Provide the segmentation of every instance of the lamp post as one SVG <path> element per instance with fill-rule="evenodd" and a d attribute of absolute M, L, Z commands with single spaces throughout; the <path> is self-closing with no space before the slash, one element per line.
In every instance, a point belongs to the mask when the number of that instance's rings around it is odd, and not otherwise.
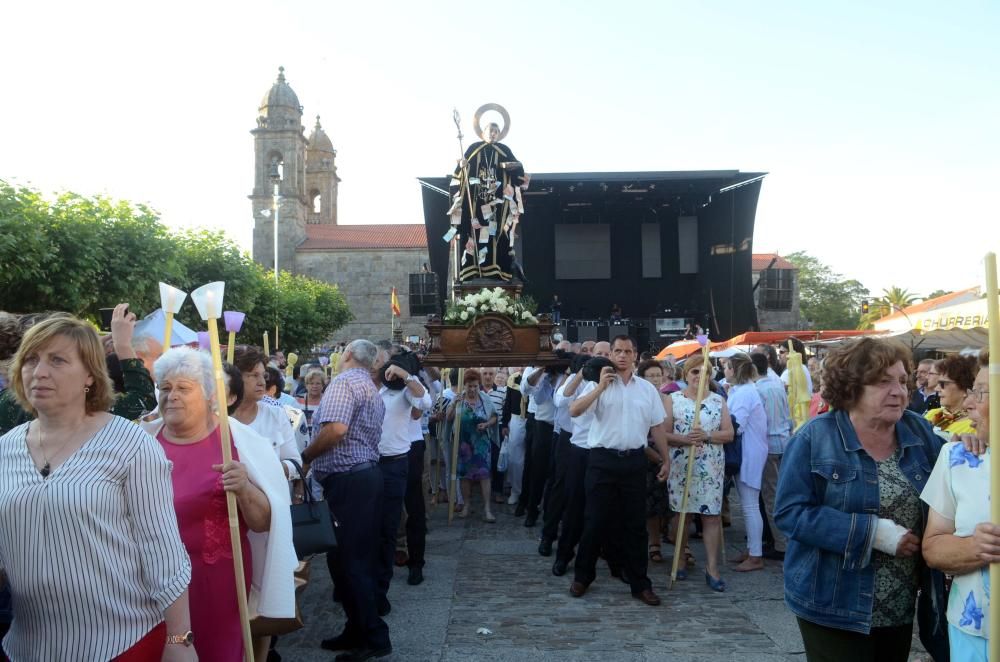
<path fill-rule="evenodd" d="M 273 186 L 274 228 L 274 261 L 273 266 L 274 270 L 275 292 L 275 325 L 274 344 L 276 351 L 279 345 L 278 330 L 278 303 L 279 281 L 279 242 L 278 225 L 279 221 L 281 198 L 280 186 L 282 177 L 281 166 L 277 161 L 273 161 L 269 173 L 269 178 Z"/>

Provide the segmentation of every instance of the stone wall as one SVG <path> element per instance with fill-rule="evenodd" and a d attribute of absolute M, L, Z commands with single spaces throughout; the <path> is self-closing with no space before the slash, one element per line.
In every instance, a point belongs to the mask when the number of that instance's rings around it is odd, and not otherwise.
<path fill-rule="evenodd" d="M 359 337 L 377 340 L 390 338 L 391 301 L 391 287 L 396 287 L 402 316 L 396 321 L 401 325 L 404 338 L 410 335 L 425 335 L 425 318 L 410 318 L 409 313 L 409 274 L 419 272 L 423 263 L 428 261 L 426 249 L 333 249 L 320 251 L 299 251 L 296 256 L 296 272 L 311 277 L 338 285 L 345 297 L 354 317 L 353 321 L 335 333 L 334 339 L 348 341 Z"/>

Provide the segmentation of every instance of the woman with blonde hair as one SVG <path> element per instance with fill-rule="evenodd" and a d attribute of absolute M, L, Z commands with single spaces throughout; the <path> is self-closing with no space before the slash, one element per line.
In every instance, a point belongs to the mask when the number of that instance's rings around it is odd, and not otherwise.
<path fill-rule="evenodd" d="M 713 591 L 722 592 L 726 586 L 720 575 L 718 562 L 721 551 L 721 517 L 725 471 L 725 459 L 722 444 L 733 441 L 734 433 L 726 401 L 719 395 L 711 392 L 706 386 L 701 404 L 699 424 L 696 428 L 693 423 L 698 386 L 702 379 L 711 379 L 710 366 L 706 366 L 700 354 L 686 360 L 681 371 L 687 386 L 663 399 L 666 416 L 664 423 L 669 444 L 674 447 L 668 481 L 670 507 L 673 512 L 681 512 L 690 453 L 695 453 L 692 477 L 688 490 L 687 512 L 701 515 L 706 553 L 706 582 Z M 689 554 L 686 545 L 687 531 L 677 531 L 675 553 Z M 686 570 L 679 569 L 678 579 L 686 579 Z"/>
<path fill-rule="evenodd" d="M 36 324 L 26 332 L 10 368 L 11 387 L 19 405 L 36 419 L 18 426 L 0 438 L 0 562 L 12 591 L 14 618 L 3 648 L 13 660 L 194 660 L 187 593 L 191 572 L 174 513 L 170 463 L 155 440 L 128 420 L 107 413 L 113 401 L 113 387 L 107 372 L 103 347 L 92 326 L 70 315 L 56 315 Z"/>

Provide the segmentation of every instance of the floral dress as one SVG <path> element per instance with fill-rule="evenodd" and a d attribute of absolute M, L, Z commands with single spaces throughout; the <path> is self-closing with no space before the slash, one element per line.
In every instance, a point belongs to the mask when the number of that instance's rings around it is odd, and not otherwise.
<path fill-rule="evenodd" d="M 491 442 L 488 430 L 481 431 L 477 429 L 478 424 L 485 422 L 489 418 L 484 404 L 480 395 L 478 404 L 473 407 L 469 406 L 468 402 L 462 399 L 458 406 L 461 411 L 461 424 L 457 471 L 457 478 L 478 481 L 490 479 L 491 462 Z"/>
<path fill-rule="evenodd" d="M 725 462 L 724 450 L 720 444 L 706 443 L 695 459 L 686 512 L 710 515 L 720 515 L 722 506 Z M 671 447 L 671 464 L 668 482 L 670 509 L 680 513 L 682 503 L 689 453 L 693 447 Z M 686 435 L 691 429 L 694 413 L 694 402 L 679 391 L 670 394 L 673 410 L 674 434 Z M 724 399 L 717 394 L 707 393 L 701 405 L 700 426 L 707 434 L 720 429 Z"/>

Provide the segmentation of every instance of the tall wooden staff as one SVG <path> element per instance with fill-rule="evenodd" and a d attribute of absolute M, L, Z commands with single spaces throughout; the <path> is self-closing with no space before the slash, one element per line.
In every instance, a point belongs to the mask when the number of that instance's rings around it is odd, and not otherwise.
<path fill-rule="evenodd" d="M 671 588 L 676 580 L 679 562 L 683 552 L 683 543 L 686 539 L 686 512 L 696 453 L 695 446 L 689 446 L 686 476 L 675 538 L 675 545 L 671 573 Z M 700 411 L 706 388 L 710 376 L 708 371 L 709 365 L 709 345 L 707 336 L 698 336 L 698 341 L 702 348 L 703 365 L 698 385 L 691 429 L 700 428 Z"/>
<path fill-rule="evenodd" d="M 159 281 L 159 287 L 161 303 L 161 307 L 165 316 L 163 345 L 162 343 L 161 353 L 169 349 L 171 345 L 172 328 L 174 315 L 179 312 L 187 296 L 186 292 L 165 283 Z"/>
<path fill-rule="evenodd" d="M 209 329 L 212 360 L 216 386 L 223 465 L 232 462 L 231 439 L 226 402 L 226 389 L 222 364 L 217 319 L 222 313 L 222 305 L 224 293 L 224 282 L 218 281 L 203 286 L 192 292 L 191 296 L 202 319 L 206 321 Z M 226 499 L 238 603 L 244 651 L 244 659 L 248 662 L 254 662 L 254 652 L 249 623 L 249 617 L 236 497 L 232 492 L 226 491 Z"/>
<path fill-rule="evenodd" d="M 986 254 L 987 307 L 989 322 L 989 401 L 991 414 L 990 419 L 989 438 L 991 442 L 1000 439 L 1000 305 L 998 301 L 997 265 L 995 252 Z M 989 658 L 992 662 L 1000 662 L 1000 603 L 995 607 L 991 605 L 989 616 L 990 621 Z M 1000 495 L 1000 452 L 991 452 L 990 465 L 990 494 L 994 496 Z M 990 500 L 991 521 L 995 525 L 1000 525 L 1000 497 Z M 1000 585 L 1000 564 L 992 563 L 989 570 L 990 585 Z"/>
<path fill-rule="evenodd" d="M 452 437 L 449 489 L 449 501 L 448 520 L 449 526 L 453 519 L 458 496 L 457 489 L 457 463 L 460 438 L 462 408 L 465 404 L 460 400 L 465 397 L 461 392 L 464 388 L 464 368 L 459 368 L 456 390 Z"/>

